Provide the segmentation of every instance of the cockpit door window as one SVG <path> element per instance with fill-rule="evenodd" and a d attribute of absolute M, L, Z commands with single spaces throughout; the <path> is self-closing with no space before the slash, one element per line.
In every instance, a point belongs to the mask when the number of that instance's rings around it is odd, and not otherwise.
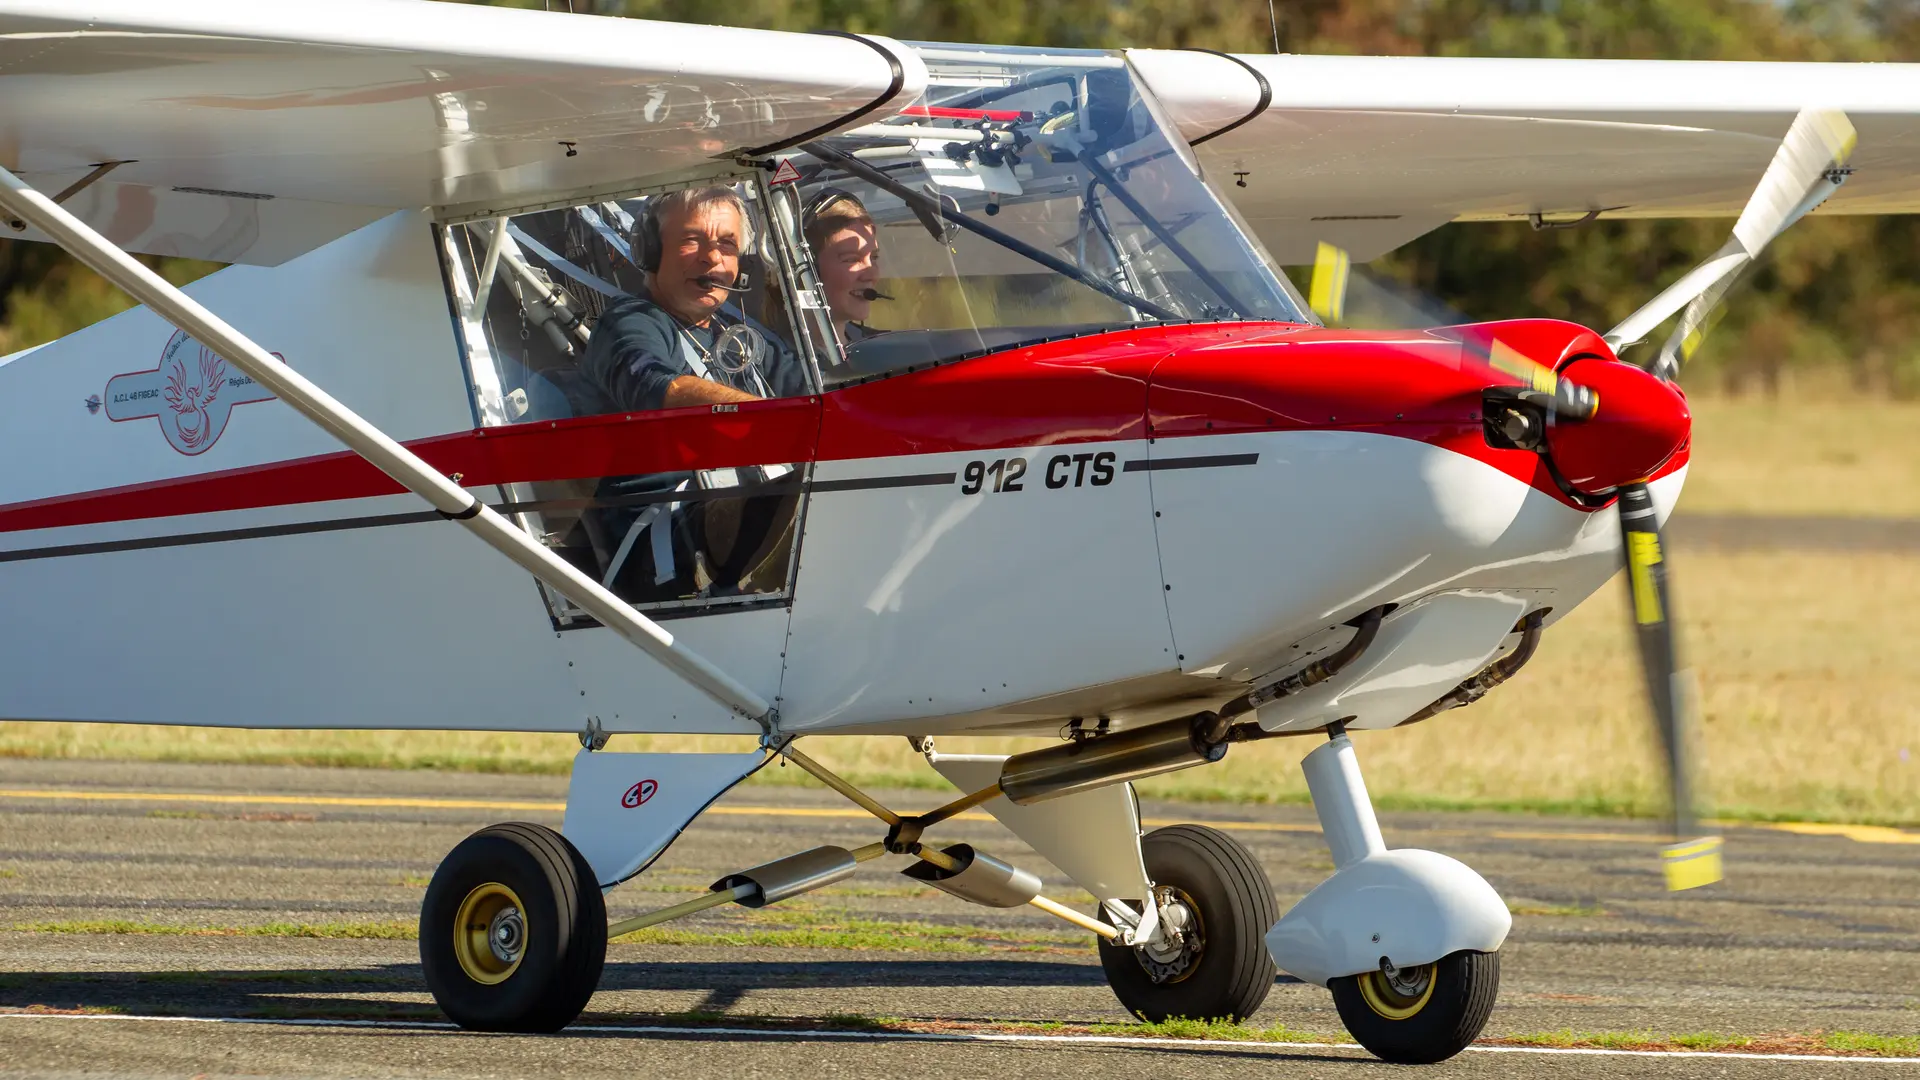
<path fill-rule="evenodd" d="M 501 494 L 520 525 L 611 591 L 642 608 L 669 615 L 781 604 L 791 598 L 806 479 L 817 425 L 819 334 L 795 304 L 793 252 L 758 175 L 733 172 L 679 185 L 446 223 L 441 226 L 450 295 L 471 379 L 477 418 L 525 456 L 528 480 L 504 486 Z M 560 629 L 592 624 L 564 597 L 542 589 L 548 613 Z"/>

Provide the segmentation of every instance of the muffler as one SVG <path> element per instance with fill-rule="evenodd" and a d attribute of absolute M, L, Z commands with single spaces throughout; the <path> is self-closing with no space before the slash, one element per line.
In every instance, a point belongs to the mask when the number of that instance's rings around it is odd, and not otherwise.
<path fill-rule="evenodd" d="M 823 846 L 770 862 L 724 877 L 710 886 L 713 891 L 730 890 L 743 885 L 750 886 L 754 891 L 736 900 L 741 906 L 755 909 L 844 880 L 856 872 L 858 863 L 853 853 L 837 846 Z"/>
<path fill-rule="evenodd" d="M 925 861 L 918 861 L 901 872 L 905 875 L 970 902 L 996 908 L 1015 908 L 1031 902 L 1040 892 L 1042 881 L 1033 873 L 1015 867 L 967 844 L 956 844 L 942 849 L 942 853 L 958 863 L 958 869 L 950 870 Z"/>
<path fill-rule="evenodd" d="M 999 784 L 1001 792 L 1014 804 L 1025 805 L 1221 760 L 1228 750 L 1227 729 L 1214 712 L 1206 712 L 1012 756 L 1003 763 Z"/>

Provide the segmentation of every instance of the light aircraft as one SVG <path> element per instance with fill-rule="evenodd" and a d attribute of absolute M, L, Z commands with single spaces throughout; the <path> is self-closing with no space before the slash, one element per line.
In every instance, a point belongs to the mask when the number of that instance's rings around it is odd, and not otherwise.
<path fill-rule="evenodd" d="M 1282 970 L 1330 989 L 1347 1030 L 1389 1061 L 1437 1062 L 1475 1038 L 1494 1003 L 1509 911 L 1485 879 L 1444 854 L 1385 846 L 1347 732 L 1437 719 L 1510 678 L 1550 627 L 1626 565 L 1657 723 L 1675 786 L 1671 886 L 1717 880 L 1721 849 L 1691 815 L 1686 682 L 1675 659 L 1660 530 L 1685 481 L 1691 424 L 1673 373 L 1734 275 L 1799 214 L 1920 209 L 1920 70 L 1907 66 L 1281 56 L 909 44 L 873 35 L 805 35 L 389 0 L 270 5 L 243 0 L 0 0 L 0 234 L 60 244 L 143 306 L 0 362 L 1 716 L 246 727 L 516 730 L 580 734 L 563 829 L 498 824 L 458 844 L 435 873 L 420 916 L 423 970 L 439 1006 L 466 1028 L 551 1032 L 574 1020 L 597 985 L 607 938 L 729 902 L 756 908 L 821 887 L 883 857 L 944 892 L 987 906 L 1033 905 L 1092 932 L 1118 999 L 1140 1017 L 1246 1017 Z M 1607 335 L 1548 319 L 1394 331 L 1337 328 L 1341 270 L 1450 221 L 1737 215 L 1729 246 Z M 692 901 L 609 925 L 602 893 L 642 872 L 720 794 L 777 759 L 807 770 L 877 819 L 871 845 L 825 846 L 728 875 Z M 1229 835 L 1184 824 L 1143 835 L 1128 780 L 1219 760 L 1238 741 L 1317 738 L 1302 765 L 1336 870 L 1283 915 L 1257 862 Z M 821 735 L 907 737 L 962 795 L 919 815 L 889 809 L 807 754 Z M 1099 901 L 1092 915 L 1047 899 L 1035 874 L 977 848 L 935 843 L 940 823 L 979 806 Z M 693 344 L 639 352 L 598 328 L 655 291 L 693 288 L 715 314 L 660 325 Z M 613 753 L 606 738 L 625 733 L 728 733 L 759 740 L 736 754 Z M 963 732 L 1061 736 L 1054 746 L 1003 758 L 942 753 L 935 740 Z M 831 266 L 817 230 L 833 202 L 860 210 L 870 252 Z M 128 253 L 192 256 L 232 265 L 178 290 Z M 1646 369 L 1616 355 L 1678 314 L 1676 340 Z M 1277 268 L 1319 261 L 1311 304 Z M 656 398 L 619 379 L 682 370 Z"/>

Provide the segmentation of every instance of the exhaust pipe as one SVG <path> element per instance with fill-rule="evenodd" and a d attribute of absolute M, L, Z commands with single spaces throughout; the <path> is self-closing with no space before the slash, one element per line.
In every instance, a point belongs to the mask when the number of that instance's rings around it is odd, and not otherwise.
<path fill-rule="evenodd" d="M 1220 726 L 1217 713 L 1203 713 L 1012 756 L 1004 762 L 999 784 L 1002 793 L 1014 804 L 1025 805 L 1221 760 L 1229 747 L 1226 737 L 1213 735 Z"/>
<path fill-rule="evenodd" d="M 1382 605 L 1350 620 L 1356 634 L 1337 652 L 1272 685 L 1234 699 L 1216 713 L 1211 711 L 1009 757 L 1004 763 L 998 787 L 1011 803 L 1025 805 L 1221 760 L 1231 743 L 1264 737 L 1256 724 L 1234 724 L 1234 719 L 1268 703 L 1331 679 L 1370 647 L 1392 605 Z"/>

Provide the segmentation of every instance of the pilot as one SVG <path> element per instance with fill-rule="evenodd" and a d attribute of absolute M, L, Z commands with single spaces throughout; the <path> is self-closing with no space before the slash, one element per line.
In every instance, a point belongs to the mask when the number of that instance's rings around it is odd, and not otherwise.
<path fill-rule="evenodd" d="M 831 318 L 842 341 L 851 345 L 879 333 L 865 325 L 875 299 L 890 299 L 875 288 L 880 278 L 880 252 L 876 225 L 859 199 L 843 189 L 827 186 L 810 199 L 802 214 L 802 233 L 815 257 L 818 276 L 825 291 Z"/>
<path fill-rule="evenodd" d="M 678 191 L 651 199 L 633 240 L 634 261 L 645 273 L 646 295 L 622 299 L 608 307 L 597 324 L 580 365 L 583 372 L 625 410 L 648 410 L 806 394 L 805 372 L 787 344 L 731 307 L 732 294 L 745 291 L 740 266 L 742 255 L 753 250 L 754 230 L 743 199 L 731 189 L 719 186 Z"/>

